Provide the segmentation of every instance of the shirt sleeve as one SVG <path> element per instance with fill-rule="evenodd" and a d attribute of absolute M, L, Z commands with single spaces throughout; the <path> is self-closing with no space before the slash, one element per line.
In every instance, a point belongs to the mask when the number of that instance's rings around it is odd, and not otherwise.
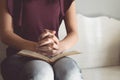
<path fill-rule="evenodd" d="M 61 2 L 61 11 L 63 16 L 65 16 L 65 14 L 70 7 L 73 1 L 76 1 L 74 0 L 60 0 Z"/>
<path fill-rule="evenodd" d="M 17 14 L 20 12 L 21 6 L 21 0 L 7 0 L 6 6 L 7 8 L 8 13 L 12 16 L 16 16 L 14 15 Z"/>
<path fill-rule="evenodd" d="M 64 10 L 65 14 L 66 12 L 69 8 L 74 0 L 64 0 Z"/>
<path fill-rule="evenodd" d="M 13 16 L 13 0 L 7 0 L 6 6 L 7 8 L 8 13 L 12 16 Z"/>

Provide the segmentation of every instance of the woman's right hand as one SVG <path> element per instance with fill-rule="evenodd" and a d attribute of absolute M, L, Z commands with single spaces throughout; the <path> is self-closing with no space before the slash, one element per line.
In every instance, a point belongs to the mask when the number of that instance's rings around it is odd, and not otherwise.
<path fill-rule="evenodd" d="M 58 44 L 59 46 L 59 41 L 57 37 L 55 35 L 56 32 L 51 30 L 45 29 L 45 31 L 40 35 L 37 48 L 37 52 L 47 56 L 54 56 L 58 54 L 56 54 L 58 49 L 59 49 Z"/>

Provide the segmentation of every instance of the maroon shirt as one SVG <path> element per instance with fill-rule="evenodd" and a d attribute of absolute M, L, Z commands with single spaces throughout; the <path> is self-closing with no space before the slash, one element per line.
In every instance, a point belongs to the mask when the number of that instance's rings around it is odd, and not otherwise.
<path fill-rule="evenodd" d="M 13 24 L 14 32 L 23 38 L 29 40 L 34 41 L 38 41 L 38 38 L 39 36 L 43 31 L 45 29 L 55 30 L 56 32 L 56 36 L 58 36 L 58 33 L 59 27 L 61 23 L 61 22 L 64 18 L 66 12 L 70 6 L 73 0 L 7 0 L 7 8 L 10 15 L 12 16 L 13 20 Z M 14 54 L 20 50 L 16 50 L 16 49 L 11 47 L 10 45 L 7 49 L 7 54 L 8 56 Z"/>

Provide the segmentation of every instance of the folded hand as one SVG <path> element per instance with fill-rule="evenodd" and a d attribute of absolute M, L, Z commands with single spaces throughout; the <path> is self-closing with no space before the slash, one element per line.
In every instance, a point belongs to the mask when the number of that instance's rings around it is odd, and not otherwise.
<path fill-rule="evenodd" d="M 49 56 L 53 56 L 57 55 L 57 52 L 59 48 L 59 41 L 57 37 L 55 35 L 56 32 L 51 30 L 45 29 L 45 31 L 40 35 L 37 48 L 37 52 L 42 53 L 44 55 Z"/>

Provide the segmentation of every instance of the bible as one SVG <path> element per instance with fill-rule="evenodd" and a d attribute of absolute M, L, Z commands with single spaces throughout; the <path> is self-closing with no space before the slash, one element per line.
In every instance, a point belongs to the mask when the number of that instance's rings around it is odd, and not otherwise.
<path fill-rule="evenodd" d="M 51 62 L 53 62 L 63 57 L 76 54 L 77 54 L 81 53 L 77 51 L 72 51 L 64 52 L 55 56 L 51 57 L 48 57 L 39 53 L 28 50 L 22 50 L 17 53 L 17 54 L 28 57 L 30 57 L 43 60 L 50 63 Z"/>

